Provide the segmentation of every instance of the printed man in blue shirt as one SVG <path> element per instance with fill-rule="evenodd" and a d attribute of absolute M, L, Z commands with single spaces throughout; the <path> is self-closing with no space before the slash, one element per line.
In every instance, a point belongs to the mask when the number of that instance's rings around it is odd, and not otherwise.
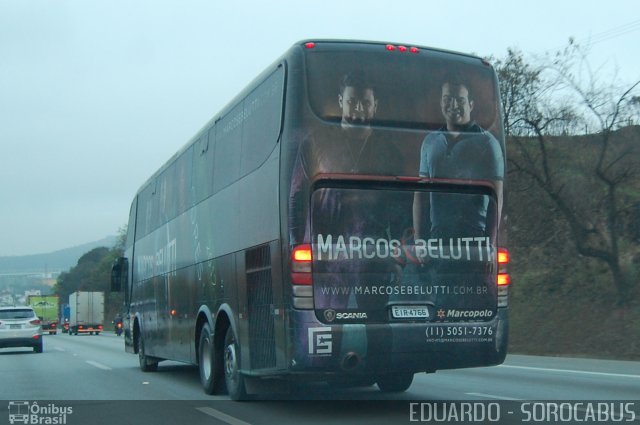
<path fill-rule="evenodd" d="M 458 77 L 452 77 L 444 82 L 441 87 L 440 107 L 446 123 L 441 129 L 429 133 L 422 142 L 419 175 L 425 177 L 462 180 L 486 180 L 492 182 L 500 194 L 504 171 L 504 158 L 500 144 L 493 135 L 480 127 L 471 117 L 475 104 L 470 85 Z M 488 195 L 458 195 L 434 192 L 415 192 L 413 214 L 416 239 L 462 236 L 486 236 L 489 199 Z M 501 208 L 498 204 L 498 217 Z"/>

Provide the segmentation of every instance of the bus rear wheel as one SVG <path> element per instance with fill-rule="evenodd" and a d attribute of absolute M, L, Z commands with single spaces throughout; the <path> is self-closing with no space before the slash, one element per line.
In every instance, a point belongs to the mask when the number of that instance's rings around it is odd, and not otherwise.
<path fill-rule="evenodd" d="M 139 361 L 140 369 L 144 372 L 153 372 L 157 370 L 158 366 L 158 361 L 155 361 L 151 358 L 146 355 L 144 346 L 144 342 L 142 334 L 140 333 L 137 340 Z"/>
<path fill-rule="evenodd" d="M 377 385 L 381 391 L 389 393 L 394 392 L 403 392 L 407 390 L 411 385 L 413 380 L 414 374 L 412 373 L 400 373 L 396 374 L 386 374 L 378 377 L 377 381 Z"/>
<path fill-rule="evenodd" d="M 219 392 L 221 378 L 220 369 L 213 337 L 210 326 L 206 322 L 201 331 L 199 341 L 199 363 L 198 361 L 200 380 L 206 394 L 212 395 Z"/>
<path fill-rule="evenodd" d="M 244 377 L 240 372 L 240 367 L 239 346 L 237 342 L 237 339 L 231 326 L 226 330 L 224 353 L 224 367 L 225 381 L 228 393 L 231 399 L 236 401 L 247 400 L 248 398 L 246 391 Z"/>

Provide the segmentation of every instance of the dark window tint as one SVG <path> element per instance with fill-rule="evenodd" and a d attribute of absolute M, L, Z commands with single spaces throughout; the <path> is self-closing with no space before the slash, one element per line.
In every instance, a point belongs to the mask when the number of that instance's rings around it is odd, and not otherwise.
<path fill-rule="evenodd" d="M 137 217 L 137 226 L 136 239 L 139 239 L 145 236 L 155 229 L 158 221 L 158 196 L 156 196 L 156 187 L 155 180 L 152 180 L 142 191 L 139 197 L 139 205 Z"/>
<path fill-rule="evenodd" d="M 192 182 L 193 202 L 198 203 L 205 199 L 213 193 L 213 181 L 215 142 L 215 131 L 213 127 L 208 131 L 204 133 L 193 145 L 193 175 Z"/>
<path fill-rule="evenodd" d="M 176 214 L 179 215 L 188 209 L 193 204 L 193 197 L 190 189 L 191 185 L 192 173 L 193 151 L 193 146 L 190 146 L 187 150 L 180 155 L 175 164 L 175 174 L 171 193 L 172 201 L 176 206 Z"/>
<path fill-rule="evenodd" d="M 244 122 L 242 136 L 242 151 L 241 174 L 244 175 L 259 167 L 264 162 L 275 146 L 279 136 L 282 112 L 284 73 L 282 66 L 246 97 L 244 101 Z"/>
<path fill-rule="evenodd" d="M 127 248 L 133 245 L 135 230 L 134 224 L 136 219 L 136 215 L 138 198 L 137 196 L 132 203 L 130 210 L 127 232 L 126 248 Z"/>
<path fill-rule="evenodd" d="M 325 51 L 309 52 L 307 59 L 307 84 L 309 91 L 309 101 L 315 114 L 326 121 L 340 122 L 342 111 L 338 102 L 341 79 L 348 74 L 355 74 L 368 86 L 374 89 L 378 103 L 373 124 L 380 126 L 426 129 L 440 128 L 444 123 L 440 102 L 442 83 L 452 77 L 467 83 L 473 92 L 474 104 L 471 118 L 500 138 L 501 127 L 496 82 L 493 69 L 476 58 L 440 52 L 425 51 L 418 54 L 373 51 L 363 52 L 341 51 Z"/>
<path fill-rule="evenodd" d="M 9 310 L 0 310 L 0 319 L 25 319 L 35 317 L 35 312 L 31 309 L 13 309 Z"/>
<path fill-rule="evenodd" d="M 158 204 L 160 209 L 159 213 L 158 220 L 155 224 L 154 229 L 176 216 L 177 211 L 176 194 L 175 172 L 176 168 L 176 163 L 174 162 L 166 169 L 162 173 L 158 178 L 157 186 Z"/>
<path fill-rule="evenodd" d="M 216 143 L 214 167 L 214 192 L 216 192 L 238 179 L 240 175 L 240 161 L 243 121 L 244 121 L 244 112 L 243 103 L 240 103 L 219 121 L 215 124 Z"/>

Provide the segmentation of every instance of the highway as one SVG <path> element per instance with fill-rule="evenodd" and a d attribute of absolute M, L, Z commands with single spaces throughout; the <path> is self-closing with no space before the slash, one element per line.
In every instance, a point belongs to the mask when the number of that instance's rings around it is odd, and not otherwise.
<path fill-rule="evenodd" d="M 106 332 L 98 336 L 45 335 L 45 353 L 37 354 L 30 349 L 12 348 L 0 349 L 0 399 L 6 400 L 7 408 L 0 403 L 0 424 L 16 409 L 15 401 L 37 403 L 49 419 L 47 423 L 66 406 L 73 409 L 65 418 L 65 424 L 85 423 L 100 424 L 182 424 L 309 424 L 343 423 L 347 424 L 412 423 L 434 418 L 434 411 L 450 414 L 450 404 L 486 409 L 501 409 L 499 421 L 494 421 L 495 417 L 477 417 L 470 423 L 564 423 L 549 420 L 563 417 L 553 407 L 565 401 L 564 409 L 575 408 L 563 418 L 575 419 L 576 414 L 600 403 L 614 413 L 620 406 L 622 422 L 640 424 L 640 362 L 509 355 L 504 365 L 493 367 L 418 374 L 408 392 L 398 394 L 383 394 L 375 387 L 338 389 L 322 384 L 306 385 L 294 394 L 295 401 L 275 396 L 248 402 L 231 402 L 227 396 L 207 396 L 201 389 L 196 367 L 168 361 L 161 363 L 158 372 L 144 373 L 139 370 L 137 356 L 125 352 L 122 338 Z M 598 420 L 591 423 L 609 423 Z"/>

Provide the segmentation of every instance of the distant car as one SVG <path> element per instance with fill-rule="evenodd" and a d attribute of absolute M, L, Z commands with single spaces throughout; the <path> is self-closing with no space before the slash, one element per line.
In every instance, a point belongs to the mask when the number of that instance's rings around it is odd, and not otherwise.
<path fill-rule="evenodd" d="M 11 347 L 33 347 L 34 351 L 41 354 L 43 350 L 43 334 L 41 322 L 32 308 L 27 306 L 21 306 L 19 307 L 0 307 L 0 348 Z"/>

